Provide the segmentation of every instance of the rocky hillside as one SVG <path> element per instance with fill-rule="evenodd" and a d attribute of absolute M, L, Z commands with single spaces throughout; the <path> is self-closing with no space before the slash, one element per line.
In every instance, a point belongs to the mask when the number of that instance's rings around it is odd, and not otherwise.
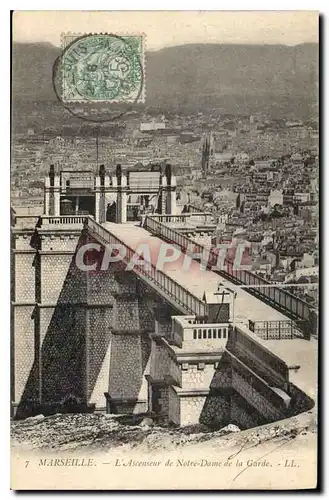
<path fill-rule="evenodd" d="M 129 417 L 104 414 L 58 414 L 46 417 L 39 415 L 11 423 L 12 447 L 18 450 L 43 450 L 52 451 L 97 450 L 98 452 L 112 450 L 120 447 L 120 452 L 136 449 L 143 453 L 148 453 L 152 450 L 170 450 L 193 445 L 219 442 L 223 439 L 231 442 L 232 446 L 241 441 L 252 447 L 273 439 L 281 438 L 288 441 L 295 438 L 298 434 L 315 431 L 313 412 L 309 412 L 294 418 L 241 432 L 237 426 L 231 424 L 219 430 L 213 430 L 201 425 L 190 426 L 179 428 L 168 424 L 156 425 L 151 419 L 147 418 L 138 422 L 129 421 Z"/>

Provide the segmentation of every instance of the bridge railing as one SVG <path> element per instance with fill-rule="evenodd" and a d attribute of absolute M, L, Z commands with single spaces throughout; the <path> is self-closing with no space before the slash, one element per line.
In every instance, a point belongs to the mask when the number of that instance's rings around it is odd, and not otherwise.
<path fill-rule="evenodd" d="M 233 262 L 226 262 L 227 266 L 227 270 L 221 272 L 222 275 L 235 282 L 240 284 L 251 285 L 256 285 L 247 290 L 260 299 L 264 299 L 272 305 L 283 311 L 288 312 L 293 319 L 302 320 L 307 322 L 311 321 L 312 312 L 314 308 L 306 302 L 288 291 L 278 286 L 272 286 L 274 284 L 248 270 L 243 270 L 233 269 Z"/>
<path fill-rule="evenodd" d="M 232 325 L 228 322 L 208 323 L 207 320 L 201 322 L 201 321 L 194 316 L 172 316 L 172 339 L 177 342 L 190 341 L 197 341 L 202 343 L 204 341 L 217 343 L 222 342 L 224 346 L 229 337 L 229 333 Z"/>
<path fill-rule="evenodd" d="M 39 225 L 40 223 L 41 227 L 43 225 L 68 225 L 83 224 L 86 218 L 86 215 L 72 215 L 52 216 L 48 216 L 44 215 L 40 217 Z"/>
<path fill-rule="evenodd" d="M 273 286 L 269 287 L 270 282 L 247 270 L 233 269 L 233 261 L 229 259 L 225 259 L 226 270 L 218 271 L 223 277 L 239 284 L 254 285 L 256 286 L 246 289 L 262 300 L 264 299 L 275 307 L 287 313 L 295 319 L 310 322 L 313 309 L 309 304 L 286 290 Z M 152 216 L 146 216 L 145 225 L 146 229 L 160 237 L 177 245 L 188 254 L 191 250 L 202 255 L 205 250 L 209 251 L 208 267 L 216 266 L 218 255 L 214 249 L 208 249 L 203 245 L 192 240 L 175 229 L 167 226 Z M 309 335 L 308 331 L 305 335 Z M 262 287 L 261 285 L 268 285 Z"/>
<path fill-rule="evenodd" d="M 190 221 L 193 222 L 197 222 L 205 224 L 211 223 L 212 219 L 212 214 L 209 212 L 191 212 L 189 213 L 183 213 L 178 215 L 166 214 L 153 214 L 150 216 L 159 222 L 164 223 L 186 223 Z"/>
<path fill-rule="evenodd" d="M 66 215 L 58 216 L 36 215 L 15 215 L 14 227 L 21 228 L 30 228 L 41 227 L 47 225 L 55 226 L 64 225 L 80 225 L 82 226 L 86 218 L 86 214 L 82 214 L 78 215 Z"/>
<path fill-rule="evenodd" d="M 184 312 L 191 313 L 202 316 L 206 315 L 206 304 L 190 292 L 177 282 L 158 269 L 151 263 L 148 267 L 135 265 L 133 269 L 134 273 L 143 278 L 144 277 L 154 283 L 156 287 L 163 291 L 165 295 L 169 296 L 173 302 L 183 308 Z M 130 247 L 116 236 L 112 234 L 100 224 L 90 217 L 86 217 L 84 223 L 86 229 L 98 239 L 101 239 L 104 244 L 117 244 L 125 247 L 126 251 L 125 262 L 129 262 L 135 254 L 135 250 Z"/>
<path fill-rule="evenodd" d="M 258 337 L 253 338 L 251 333 L 247 328 L 238 326 L 234 328 L 231 334 L 231 341 L 228 350 L 251 367 L 254 366 L 254 370 L 264 378 L 272 380 L 272 385 L 276 385 L 276 387 L 283 387 L 289 380 L 289 369 L 284 360 L 276 355 L 270 350 L 266 348 L 266 344 L 257 338 Z"/>
<path fill-rule="evenodd" d="M 249 329 L 261 338 L 268 340 L 269 339 L 287 339 L 302 338 L 303 336 L 301 331 L 305 326 L 305 322 L 299 321 L 284 320 L 270 321 L 249 321 Z"/>
<path fill-rule="evenodd" d="M 153 216 L 147 216 L 145 222 L 145 228 L 151 232 L 154 233 L 162 238 L 175 244 L 185 251 L 193 247 L 195 253 L 203 253 L 204 248 L 200 243 L 195 242 L 183 234 L 179 232 L 173 228 L 166 225 L 164 223 L 157 220 Z"/>
<path fill-rule="evenodd" d="M 159 222 L 164 223 L 187 223 L 190 218 L 189 214 L 174 215 L 168 214 L 152 214 L 152 218 Z"/>

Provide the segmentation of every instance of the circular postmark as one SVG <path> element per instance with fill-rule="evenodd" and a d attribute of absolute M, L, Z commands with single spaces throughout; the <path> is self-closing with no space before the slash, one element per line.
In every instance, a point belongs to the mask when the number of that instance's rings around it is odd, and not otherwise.
<path fill-rule="evenodd" d="M 117 102 L 134 102 L 139 96 L 143 80 L 142 70 L 140 62 L 142 48 L 140 44 L 140 37 L 119 37 L 105 34 L 82 37 L 69 45 L 62 58 L 62 72 L 63 100 L 69 102 L 79 100 Z"/>
<path fill-rule="evenodd" d="M 57 98 L 70 113 L 86 121 L 97 122 L 104 122 L 112 121 L 132 109 L 133 104 L 144 102 L 143 36 L 119 36 L 111 34 L 92 34 L 79 37 L 68 43 L 61 54 L 53 64 L 53 88 Z M 104 116 L 104 108 L 99 107 L 103 105 L 107 106 Z M 113 105 L 113 109 L 109 109 L 108 104 Z M 85 107 L 81 114 L 81 106 Z M 80 111 L 75 110 L 78 105 Z"/>

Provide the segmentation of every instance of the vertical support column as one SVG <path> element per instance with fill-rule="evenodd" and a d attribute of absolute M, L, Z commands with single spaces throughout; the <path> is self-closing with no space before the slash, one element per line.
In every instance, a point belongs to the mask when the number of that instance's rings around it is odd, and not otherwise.
<path fill-rule="evenodd" d="M 235 327 L 235 306 L 236 292 L 234 291 L 230 293 L 230 298 L 229 305 L 230 303 L 229 310 L 229 322 L 233 325 L 231 326 Z"/>
<path fill-rule="evenodd" d="M 122 186 L 124 190 L 121 193 L 121 219 L 122 223 L 126 223 L 127 221 L 127 194 L 126 190 L 127 184 L 126 176 L 122 176 Z"/>
<path fill-rule="evenodd" d="M 161 181 L 161 195 L 160 193 L 161 199 L 161 205 L 160 210 L 161 208 L 161 214 L 165 214 L 166 213 L 166 209 L 167 191 L 167 179 L 165 175 L 162 175 L 161 178 L 160 183 Z"/>
<path fill-rule="evenodd" d="M 49 194 L 49 190 L 50 186 L 49 177 L 45 177 L 44 192 L 44 214 L 48 216 L 50 215 L 49 212 L 50 203 Z"/>
<path fill-rule="evenodd" d="M 167 164 L 165 170 L 165 175 L 167 188 L 165 190 L 166 194 L 165 207 L 166 213 L 174 215 L 176 214 L 176 179 L 174 175 L 172 173 L 172 168 L 170 164 Z"/>
<path fill-rule="evenodd" d="M 169 187 L 168 185 L 167 204 L 167 213 L 169 213 L 173 215 L 176 215 L 176 179 L 173 175 L 171 178 L 171 183 Z"/>
<path fill-rule="evenodd" d="M 117 176 L 112 176 L 111 181 L 109 179 L 109 185 L 112 185 L 112 188 L 115 194 L 114 193 L 115 199 L 116 220 L 117 222 L 118 206 L 118 185 Z"/>
<path fill-rule="evenodd" d="M 105 174 L 104 180 L 104 184 L 103 191 L 101 194 L 101 202 L 100 202 L 102 218 L 99 222 L 106 222 L 107 210 L 107 206 L 109 201 L 110 201 L 108 196 L 107 195 L 111 186 L 111 180 L 109 176 Z"/>
<path fill-rule="evenodd" d="M 56 216 L 60 216 L 60 176 L 56 175 L 55 174 L 54 181 L 54 215 Z"/>
<path fill-rule="evenodd" d="M 127 183 L 126 176 L 122 174 L 121 179 L 121 186 L 118 186 L 118 194 L 117 215 L 117 222 L 120 223 L 126 223 L 127 221 L 127 193 L 126 191 L 127 187 Z"/>
<path fill-rule="evenodd" d="M 75 210 L 75 214 L 77 215 L 79 211 L 79 196 L 76 197 Z"/>
<path fill-rule="evenodd" d="M 50 165 L 49 176 L 49 202 L 48 215 L 55 215 L 55 202 L 54 197 L 55 173 L 55 169 L 54 165 Z"/>
<path fill-rule="evenodd" d="M 100 177 L 98 176 L 96 176 L 95 181 L 95 219 L 97 222 L 101 222 L 100 217 Z"/>
<path fill-rule="evenodd" d="M 99 191 L 98 206 L 98 221 L 101 223 L 105 222 L 106 218 L 105 196 L 105 183 L 106 179 L 105 172 L 105 167 L 104 165 L 100 165 L 99 172 L 99 177 L 97 177 L 97 191 Z"/>

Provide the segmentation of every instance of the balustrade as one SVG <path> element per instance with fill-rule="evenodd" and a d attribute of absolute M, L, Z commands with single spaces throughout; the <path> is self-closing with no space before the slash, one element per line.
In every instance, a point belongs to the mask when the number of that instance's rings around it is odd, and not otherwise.
<path fill-rule="evenodd" d="M 61 216 L 41 216 L 40 220 L 41 222 L 41 226 L 48 224 L 51 225 L 66 225 L 83 224 L 87 216 L 83 215 L 63 215 Z"/>

